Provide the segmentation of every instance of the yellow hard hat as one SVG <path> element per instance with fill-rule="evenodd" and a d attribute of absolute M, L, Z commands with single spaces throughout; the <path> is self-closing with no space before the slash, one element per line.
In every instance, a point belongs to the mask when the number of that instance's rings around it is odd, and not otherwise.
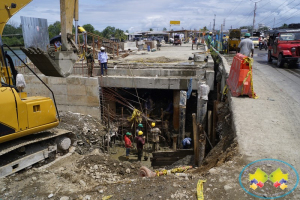
<path fill-rule="evenodd" d="M 143 133 L 144 132 L 140 131 L 139 130 L 138 135 L 143 135 Z"/>
<path fill-rule="evenodd" d="M 155 125 L 154 121 L 153 123 L 152 121 L 151 126 L 154 127 Z"/>

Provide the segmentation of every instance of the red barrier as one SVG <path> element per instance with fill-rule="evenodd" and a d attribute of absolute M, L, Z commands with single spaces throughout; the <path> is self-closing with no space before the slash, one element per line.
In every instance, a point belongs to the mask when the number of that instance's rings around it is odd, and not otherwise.
<path fill-rule="evenodd" d="M 231 91 L 232 96 L 236 97 L 238 96 L 247 95 L 252 98 L 255 98 L 255 93 L 253 92 L 252 75 L 252 66 L 244 59 L 248 57 L 242 54 L 238 53 L 234 58 L 231 67 L 229 76 L 226 82 L 228 86 Z"/>

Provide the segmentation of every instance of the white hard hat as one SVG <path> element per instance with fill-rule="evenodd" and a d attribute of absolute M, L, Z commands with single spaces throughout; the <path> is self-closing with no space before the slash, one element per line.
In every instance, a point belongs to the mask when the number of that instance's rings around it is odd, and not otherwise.
<path fill-rule="evenodd" d="M 103 47 L 101 47 L 100 50 L 105 50 L 105 48 Z"/>

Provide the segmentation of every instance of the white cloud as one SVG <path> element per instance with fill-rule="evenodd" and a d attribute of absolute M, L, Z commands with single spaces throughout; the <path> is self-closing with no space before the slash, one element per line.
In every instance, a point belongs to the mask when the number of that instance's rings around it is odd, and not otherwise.
<path fill-rule="evenodd" d="M 168 30 L 170 28 L 169 23 L 170 20 L 181 20 L 181 26 L 171 27 L 176 30 L 184 28 L 189 29 L 208 27 L 213 25 L 214 14 L 216 14 L 216 27 L 218 30 L 223 21 L 226 17 L 226 28 L 237 28 L 246 25 L 252 25 L 253 19 L 254 2 L 247 0 L 212 0 L 206 1 L 192 0 L 188 1 L 182 0 L 153 0 L 149 1 L 143 0 L 79 0 L 79 9 L 80 25 L 90 23 L 98 30 L 102 30 L 108 26 L 113 26 L 125 30 L 133 31 L 148 30 L 151 28 L 162 30 L 165 26 Z M 274 22 L 274 16 L 278 27 L 284 23 L 297 23 L 300 16 L 300 7 L 299 0 L 289 0 L 285 1 L 279 0 L 263 0 L 257 4 L 256 23 L 264 23 L 272 27 Z M 10 19 L 20 23 L 20 16 L 47 18 L 49 25 L 60 19 L 59 0 L 35 0 Z"/>

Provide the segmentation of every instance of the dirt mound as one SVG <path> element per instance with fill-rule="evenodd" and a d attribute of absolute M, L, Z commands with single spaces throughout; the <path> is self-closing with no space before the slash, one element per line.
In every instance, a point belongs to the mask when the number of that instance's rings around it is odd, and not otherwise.
<path fill-rule="evenodd" d="M 103 180 L 103 176 L 107 176 L 110 177 L 109 181 L 119 181 L 125 178 L 129 178 L 133 176 L 133 175 L 136 177 L 138 173 L 139 168 L 141 167 L 140 163 L 136 162 L 132 163 L 128 162 L 121 162 L 116 160 L 110 159 L 109 155 L 103 154 L 101 155 L 90 155 L 86 156 L 77 164 L 77 168 L 81 169 L 83 171 L 89 176 L 95 179 L 100 179 L 101 176 L 101 178 L 100 182 L 106 180 Z M 110 175 L 113 174 L 113 177 Z"/>
<path fill-rule="evenodd" d="M 61 122 L 58 128 L 63 129 L 65 129 L 71 131 L 76 134 L 77 138 L 77 141 L 78 145 L 76 149 L 76 152 L 80 154 L 85 154 L 90 152 L 98 148 L 102 148 L 102 139 L 106 132 L 104 131 L 104 127 L 100 122 L 100 120 L 93 117 L 89 115 L 85 115 L 78 113 L 73 113 L 69 111 L 67 112 L 61 112 L 60 114 Z"/>

